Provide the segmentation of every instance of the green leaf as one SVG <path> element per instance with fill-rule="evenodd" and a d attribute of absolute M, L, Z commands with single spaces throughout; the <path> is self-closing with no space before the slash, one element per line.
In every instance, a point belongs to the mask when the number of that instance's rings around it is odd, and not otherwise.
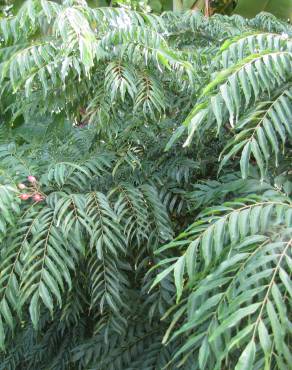
<path fill-rule="evenodd" d="M 214 247 L 216 255 L 217 256 L 219 256 L 223 248 L 224 242 L 224 232 L 225 226 L 226 224 L 225 219 L 220 219 L 215 223 L 214 230 Z"/>
<path fill-rule="evenodd" d="M 263 179 L 265 175 L 264 162 L 263 157 L 258 144 L 256 140 L 254 139 L 252 139 L 251 144 L 251 150 L 255 159 L 256 159 L 257 164 L 260 170 L 261 175 L 261 179 Z"/>
<path fill-rule="evenodd" d="M 272 347 L 272 343 L 267 329 L 263 321 L 261 320 L 260 319 L 258 326 L 258 330 L 259 338 L 261 346 L 262 347 L 265 354 L 265 356 L 269 356 Z"/>
<path fill-rule="evenodd" d="M 250 209 L 245 209 L 239 213 L 239 219 L 238 221 L 239 231 L 241 238 L 245 237 L 248 235 L 250 227 L 249 229 L 249 227 Z"/>
<path fill-rule="evenodd" d="M 197 240 L 190 242 L 192 243 L 188 246 L 185 257 L 186 263 L 186 267 L 189 278 L 191 279 L 194 277 L 196 268 L 196 264 L 197 252 L 199 244 L 199 240 L 197 238 Z"/>
<path fill-rule="evenodd" d="M 205 333 L 200 333 L 200 334 L 190 337 L 182 347 L 177 351 L 173 357 L 173 361 L 174 360 L 178 357 L 183 353 L 186 351 L 187 351 L 198 344 L 202 339 L 205 335 Z"/>
<path fill-rule="evenodd" d="M 39 299 L 39 294 L 37 290 L 33 295 L 31 300 L 30 302 L 29 309 L 30 315 L 34 328 L 37 329 L 40 316 Z"/>
<path fill-rule="evenodd" d="M 39 294 L 43 301 L 45 305 L 50 311 L 52 314 L 54 308 L 53 301 L 51 295 L 46 286 L 42 281 L 39 286 Z"/>
<path fill-rule="evenodd" d="M 230 239 L 231 239 L 231 243 L 233 243 L 233 244 L 237 242 L 239 237 L 239 229 L 238 225 L 239 219 L 239 212 L 235 212 L 237 211 L 233 212 L 232 212 L 229 218 L 229 223 L 228 223 Z"/>
<path fill-rule="evenodd" d="M 174 279 L 177 293 L 177 297 L 176 299 L 177 303 L 178 303 L 181 297 L 183 289 L 184 282 L 183 280 L 185 265 L 185 256 L 181 256 L 177 261 L 175 264 L 174 269 Z"/>
<path fill-rule="evenodd" d="M 215 340 L 219 335 L 223 334 L 226 330 L 231 328 L 233 327 L 244 318 L 252 314 L 257 311 L 258 308 L 260 307 L 261 303 L 255 303 L 240 309 L 235 312 L 231 315 L 219 325 L 219 326 L 212 334 L 210 338 L 210 342 Z"/>
<path fill-rule="evenodd" d="M 230 341 L 226 352 L 228 353 L 230 351 L 235 347 L 239 347 L 241 343 L 241 342 L 245 341 L 247 337 L 251 332 L 253 330 L 254 326 L 253 324 L 250 324 L 243 329 L 238 332 Z"/>
<path fill-rule="evenodd" d="M 43 277 L 44 281 L 48 287 L 51 291 L 57 298 L 60 306 L 61 306 L 62 302 L 61 294 L 57 283 L 48 272 L 49 271 L 45 270 L 43 272 Z"/>
<path fill-rule="evenodd" d="M 11 311 L 9 307 L 6 299 L 4 298 L 3 298 L 0 305 L 0 310 L 6 322 L 10 327 L 12 330 L 14 327 L 14 320 Z"/>
<path fill-rule="evenodd" d="M 211 102 L 212 108 L 216 118 L 217 122 L 217 133 L 218 135 L 223 122 L 222 105 L 222 100 L 220 96 L 218 95 L 216 95 L 211 97 Z"/>
<path fill-rule="evenodd" d="M 172 264 L 157 275 L 151 286 L 149 290 L 150 291 L 158 284 L 175 268 L 175 264 Z"/>
<path fill-rule="evenodd" d="M 280 278 L 284 285 L 291 298 L 292 298 L 292 289 L 291 278 L 290 280 L 289 276 L 283 268 L 280 268 L 279 274 Z"/>
<path fill-rule="evenodd" d="M 184 144 L 183 147 L 185 147 L 189 146 L 195 133 L 199 128 L 204 119 L 206 118 L 208 111 L 207 109 L 200 110 L 197 114 L 192 117 L 189 124 L 188 125 L 188 135 L 187 139 Z"/>
<path fill-rule="evenodd" d="M 212 259 L 212 255 L 213 235 L 213 231 L 214 229 L 215 228 L 211 227 L 207 229 L 203 234 L 201 242 L 201 246 L 202 252 L 206 266 L 207 266 L 211 263 Z"/>
<path fill-rule="evenodd" d="M 267 302 L 267 310 L 268 316 L 270 320 L 274 337 L 275 345 L 277 350 L 281 353 L 283 353 L 283 334 L 281 325 L 278 318 L 274 307 L 271 301 L 269 299 Z"/>
<path fill-rule="evenodd" d="M 248 141 L 245 145 L 243 149 L 240 161 L 240 165 L 242 176 L 245 180 L 248 176 L 249 168 L 249 163 L 251 151 L 251 143 Z"/>
<path fill-rule="evenodd" d="M 244 350 L 240 356 L 240 357 L 236 365 L 235 370 L 251 370 L 253 367 L 255 358 L 256 348 L 254 341 L 253 340 L 249 342 L 249 343 Z"/>
<path fill-rule="evenodd" d="M 171 136 L 165 147 L 164 151 L 169 151 L 176 141 L 182 136 L 185 131 L 186 127 L 184 126 L 179 126 Z"/>
<path fill-rule="evenodd" d="M 210 347 L 208 341 L 208 337 L 205 337 L 200 348 L 199 353 L 199 365 L 200 369 L 204 370 L 206 367 L 207 361 L 208 363 L 208 359 L 210 352 Z"/>

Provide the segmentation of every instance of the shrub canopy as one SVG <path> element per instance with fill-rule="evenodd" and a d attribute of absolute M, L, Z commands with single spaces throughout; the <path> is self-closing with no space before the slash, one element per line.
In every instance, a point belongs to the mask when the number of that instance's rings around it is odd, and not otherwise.
<path fill-rule="evenodd" d="M 292 27 L 265 12 L 250 20 L 235 15 L 231 17 L 216 15 L 208 19 L 198 12 L 146 14 L 126 9 L 88 7 L 85 1 L 67 1 L 27 0 L 15 16 L 3 17 L 0 22 L 0 76 L 1 80 L 0 177 L 0 369 L 94 369 L 98 370 L 163 369 L 287 369 L 291 363 L 291 235 L 292 220 L 291 189 L 292 84 Z"/>

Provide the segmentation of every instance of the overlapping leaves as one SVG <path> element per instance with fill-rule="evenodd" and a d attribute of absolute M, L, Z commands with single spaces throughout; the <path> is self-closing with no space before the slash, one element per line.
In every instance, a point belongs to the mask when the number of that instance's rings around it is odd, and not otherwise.
<path fill-rule="evenodd" d="M 161 248 L 160 252 L 179 248 L 183 252 L 173 263 L 173 258 L 159 262 L 165 269 L 154 280 L 153 287 L 172 271 L 177 291 L 177 303 L 174 314 L 169 311 L 173 320 L 164 338 L 167 343 L 173 330 L 170 340 L 182 335 L 186 336 L 185 343 L 177 352 L 174 359 L 181 355 L 186 359 L 193 351 L 198 357 L 199 369 L 219 369 L 229 356 L 229 361 L 236 364 L 235 369 L 244 369 L 247 362 L 251 368 L 261 366 L 267 369 L 275 362 L 279 368 L 287 367 L 291 359 L 291 353 L 289 349 L 289 332 L 288 328 L 291 324 L 287 315 L 291 298 L 291 281 L 289 275 L 291 264 L 291 231 L 292 214 L 291 203 L 287 200 L 277 197 L 273 199 L 240 199 L 207 209 L 196 222 L 169 244 Z M 175 323 L 183 318 L 183 322 L 180 328 L 175 330 Z M 255 342 L 259 340 L 260 346 L 256 346 Z M 166 269 L 165 264 L 170 264 Z"/>
<path fill-rule="evenodd" d="M 99 86 L 114 103 L 120 96 L 123 101 L 126 93 L 132 98 L 135 109 L 151 115 L 162 112 L 167 106 L 161 87 L 156 75 L 164 71 L 176 71 L 178 78 L 183 80 L 186 73 L 190 79 L 193 71 L 191 64 L 169 46 L 163 35 L 166 26 L 158 16 L 142 14 L 128 10 L 116 10 L 112 8 L 93 9 L 86 5 L 65 3 L 61 5 L 45 0 L 27 0 L 15 18 L 1 20 L 1 28 L 3 39 L 1 65 L 1 80 L 3 84 L 2 93 L 26 95 L 27 99 L 33 99 L 36 94 L 42 94 L 45 109 L 57 111 L 64 110 L 61 103 L 54 108 L 46 105 L 55 99 L 56 89 L 66 99 L 74 104 L 72 81 L 79 85 L 79 91 L 87 96 L 88 103 L 94 98 L 88 91 L 96 88 L 96 81 L 88 78 L 87 83 L 92 86 L 82 86 L 82 80 L 99 73 L 105 78 L 105 84 Z M 129 61 L 132 68 L 125 68 Z M 137 79 L 134 75 L 143 74 Z M 33 42 L 29 39 L 33 36 Z"/>
<path fill-rule="evenodd" d="M 229 142 L 223 152 L 224 156 L 221 163 L 221 167 L 232 158 L 241 153 L 240 165 L 243 178 L 247 177 L 251 160 L 253 159 L 259 168 L 263 179 L 273 157 L 275 166 L 278 166 L 280 153 L 284 152 L 286 141 L 291 140 L 291 91 L 290 87 L 291 73 L 291 40 L 287 37 L 265 33 L 238 37 L 233 41 L 227 41 L 223 46 L 216 62 L 222 64 L 224 69 L 218 71 L 213 80 L 203 89 L 200 100 L 184 122 L 188 127 L 189 134 L 185 145 L 189 145 L 194 135 L 201 135 L 207 129 L 213 129 L 216 124 L 218 134 L 223 128 L 228 129 L 234 136 Z M 280 146 L 279 140 L 283 143 Z M 250 111 L 246 112 L 249 107 Z"/>
<path fill-rule="evenodd" d="M 1 184 L 0 219 L 0 345 L 5 350 L 0 353 L 0 369 L 28 368 L 33 369 L 103 368 L 122 369 L 213 369 L 287 369 L 292 361 L 289 346 L 291 341 L 289 309 L 291 305 L 291 202 L 287 197 L 291 192 L 290 150 L 291 124 L 291 27 L 265 13 L 249 21 L 236 15 L 230 18 L 217 15 L 208 19 L 195 11 L 183 14 L 165 13 L 162 17 L 116 8 L 91 8 L 82 0 L 61 1 L 27 0 L 16 16 L 1 20 L 1 118 L 5 123 L 0 131 Z M 190 131 L 188 142 L 197 137 L 196 144 L 183 149 L 180 137 L 184 128 L 178 127 L 195 104 L 195 109 L 187 119 Z M 20 202 L 20 189 L 31 196 Z M 34 185 L 24 179 L 33 174 L 37 180 Z M 42 195 L 39 202 L 32 201 L 36 191 Z M 220 169 L 217 161 L 223 146 Z M 169 243 L 175 233 L 180 235 Z"/>

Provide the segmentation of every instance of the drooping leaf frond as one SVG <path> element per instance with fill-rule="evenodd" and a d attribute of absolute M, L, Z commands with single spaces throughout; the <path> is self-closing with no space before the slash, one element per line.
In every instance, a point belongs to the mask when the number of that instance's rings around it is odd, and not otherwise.
<path fill-rule="evenodd" d="M 188 127 L 189 135 L 185 145 L 189 145 L 193 137 L 197 132 L 200 136 L 207 129 L 216 129 L 218 134 L 223 127 L 231 126 L 230 129 L 234 136 L 226 146 L 227 154 L 223 157 L 222 166 L 231 158 L 241 152 L 241 160 L 240 160 L 242 176 L 246 178 L 248 174 L 250 159 L 254 159 L 261 172 L 262 179 L 268 168 L 270 153 L 273 152 L 274 162 L 278 167 L 278 157 L 281 150 L 278 138 L 284 143 L 291 138 L 291 128 L 289 122 L 291 118 L 291 93 L 290 89 L 291 69 L 291 40 L 278 35 L 268 34 L 261 34 L 249 35 L 225 42 L 222 47 L 217 61 L 215 77 L 202 91 L 200 101 L 187 118 L 185 123 Z M 250 112 L 244 113 L 250 107 Z M 223 64 L 223 70 L 219 67 Z M 286 148 L 282 144 L 282 149 Z"/>
<path fill-rule="evenodd" d="M 162 252 L 177 247 L 185 252 L 173 263 L 172 259 L 159 262 L 161 266 L 169 264 L 154 280 L 153 286 L 160 282 L 166 275 L 173 271 L 177 294 L 177 313 L 172 314 L 174 324 L 185 313 L 186 319 L 182 326 L 172 334 L 173 338 L 185 335 L 185 343 L 178 351 L 174 358 L 190 351 L 198 353 L 199 368 L 220 368 L 227 355 L 239 358 L 236 366 L 239 368 L 251 346 L 254 352 L 249 359 L 251 366 L 267 366 L 275 361 L 287 367 L 290 360 L 289 342 L 285 342 L 286 331 L 277 330 L 282 325 L 289 326 L 287 315 L 291 283 L 288 270 L 291 260 L 291 204 L 278 197 L 274 199 L 240 199 L 207 209 L 203 212 L 198 220 L 172 242 L 159 250 Z M 168 340 L 173 324 L 171 324 L 164 341 Z M 239 343 L 243 349 L 242 353 L 235 351 Z M 260 340 L 260 347 L 255 349 L 255 340 Z M 245 325 L 243 320 L 248 317 L 249 324 Z M 264 355 L 258 355 L 262 350 Z M 188 296 L 184 297 L 189 290 Z"/>

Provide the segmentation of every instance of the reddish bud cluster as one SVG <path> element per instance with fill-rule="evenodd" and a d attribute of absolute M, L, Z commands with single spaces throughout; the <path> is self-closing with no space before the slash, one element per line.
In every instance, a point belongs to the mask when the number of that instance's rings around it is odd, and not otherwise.
<path fill-rule="evenodd" d="M 42 201 L 46 198 L 39 192 L 39 186 L 38 188 L 37 179 L 33 176 L 31 175 L 27 177 L 27 180 L 30 184 L 32 184 L 27 187 L 26 185 L 22 183 L 18 184 L 18 188 L 21 190 L 28 189 L 29 192 L 20 194 L 19 197 L 21 200 L 25 201 L 29 199 L 30 198 L 32 198 L 34 202 L 38 202 L 37 203 Z"/>

